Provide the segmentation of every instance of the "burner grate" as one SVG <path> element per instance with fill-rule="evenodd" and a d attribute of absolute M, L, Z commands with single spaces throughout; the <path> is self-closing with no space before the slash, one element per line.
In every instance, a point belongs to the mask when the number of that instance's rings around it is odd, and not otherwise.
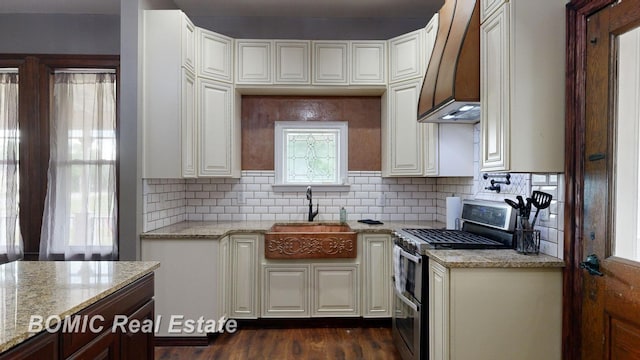
<path fill-rule="evenodd" d="M 421 240 L 435 247 L 460 248 L 483 248 L 487 249 L 494 248 L 502 248 L 506 247 L 503 243 L 493 240 L 468 232 L 457 230 L 431 229 L 401 229 L 405 232 L 416 237 Z"/>

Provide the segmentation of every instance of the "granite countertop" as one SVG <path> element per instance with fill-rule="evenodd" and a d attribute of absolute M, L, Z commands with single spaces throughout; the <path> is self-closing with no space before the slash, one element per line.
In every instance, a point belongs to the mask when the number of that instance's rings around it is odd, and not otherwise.
<path fill-rule="evenodd" d="M 427 250 L 425 255 L 444 266 L 450 268 L 560 268 L 565 266 L 564 261 L 558 258 L 548 255 L 543 254 L 535 255 L 525 255 L 517 253 L 515 250 Z"/>
<path fill-rule="evenodd" d="M 218 239 L 230 234 L 237 233 L 265 233 L 275 224 L 290 224 L 294 223 L 307 224 L 336 224 L 339 222 L 332 221 L 326 222 L 318 221 L 310 223 L 305 221 L 238 221 L 220 222 L 198 221 L 187 221 L 155 230 L 147 232 L 141 234 L 141 239 Z M 444 224 L 439 222 L 431 221 L 385 222 L 381 225 L 369 225 L 353 221 L 346 222 L 354 232 L 377 233 L 391 233 L 394 229 L 403 228 L 444 228 Z"/>
<path fill-rule="evenodd" d="M 116 261 L 16 261 L 0 265 L 0 301 L 1 307 L 0 352 L 3 352 L 38 333 L 28 331 L 28 325 L 32 315 L 38 315 L 46 319 L 50 316 L 57 316 L 61 318 L 74 314 L 142 277 L 159 267 L 159 262 Z"/>

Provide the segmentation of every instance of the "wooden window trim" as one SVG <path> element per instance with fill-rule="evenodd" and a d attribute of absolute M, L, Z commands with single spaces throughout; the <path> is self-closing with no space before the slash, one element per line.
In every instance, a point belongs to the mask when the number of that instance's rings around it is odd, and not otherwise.
<path fill-rule="evenodd" d="M 20 224 L 24 245 L 24 260 L 38 260 L 40 247 L 40 236 L 44 206 L 47 188 L 47 177 L 49 158 L 49 125 L 52 85 L 50 75 L 57 68 L 104 68 L 115 69 L 117 85 L 116 92 L 116 142 L 119 149 L 120 137 L 120 57 L 111 55 L 61 55 L 39 54 L 0 54 L 0 67 L 18 67 L 20 79 L 19 100 L 20 150 Z M 118 196 L 120 187 L 120 153 L 116 151 L 116 196 Z M 120 211 L 118 206 L 118 220 L 120 217 Z"/>

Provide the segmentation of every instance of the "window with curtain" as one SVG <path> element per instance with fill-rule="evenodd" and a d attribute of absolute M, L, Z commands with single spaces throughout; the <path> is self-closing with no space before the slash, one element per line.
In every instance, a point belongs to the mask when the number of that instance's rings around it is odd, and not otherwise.
<path fill-rule="evenodd" d="M 18 128 L 18 69 L 0 69 L 0 263 L 16 260 L 22 257 L 22 241 L 19 227 L 18 208 L 19 185 L 18 170 L 19 133 Z"/>
<path fill-rule="evenodd" d="M 52 106 L 49 125 L 50 151 L 47 188 L 40 241 L 40 259 L 90 260 L 117 259 L 117 252 L 116 142 L 116 73 L 108 70 L 83 70 L 67 69 L 56 71 L 52 76 Z"/>

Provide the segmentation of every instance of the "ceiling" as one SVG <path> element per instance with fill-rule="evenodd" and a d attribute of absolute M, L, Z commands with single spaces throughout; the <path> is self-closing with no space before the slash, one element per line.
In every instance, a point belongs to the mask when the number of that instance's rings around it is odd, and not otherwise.
<path fill-rule="evenodd" d="M 297 17 L 334 18 L 428 18 L 443 4 L 445 0 L 174 0 L 175 4 L 186 13 L 191 16 L 216 16 Z M 120 8 L 120 0 L 0 0 L 0 13 L 46 13 L 69 14 L 119 14 Z"/>

